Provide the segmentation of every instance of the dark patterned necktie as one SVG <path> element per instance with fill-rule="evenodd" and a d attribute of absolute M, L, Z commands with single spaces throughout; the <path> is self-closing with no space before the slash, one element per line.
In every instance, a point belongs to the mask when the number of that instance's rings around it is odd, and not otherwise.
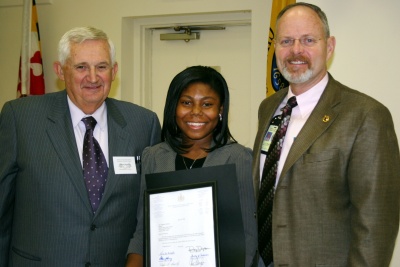
<path fill-rule="evenodd" d="M 94 213 L 96 212 L 99 205 L 104 192 L 105 184 L 107 180 L 108 170 L 106 160 L 99 144 L 93 135 L 94 128 L 97 122 L 92 116 L 81 119 L 84 123 L 86 128 L 86 132 L 84 137 L 83 150 L 83 171 L 85 184 L 88 192 L 89 197 L 92 207 Z"/>
<path fill-rule="evenodd" d="M 259 252 L 266 266 L 273 262 L 272 237 L 272 214 L 273 202 L 278 163 L 284 139 L 289 122 L 292 110 L 297 104 L 296 97 L 292 96 L 282 110 L 281 121 L 268 150 L 262 174 L 261 184 L 258 201 L 258 216 Z"/>

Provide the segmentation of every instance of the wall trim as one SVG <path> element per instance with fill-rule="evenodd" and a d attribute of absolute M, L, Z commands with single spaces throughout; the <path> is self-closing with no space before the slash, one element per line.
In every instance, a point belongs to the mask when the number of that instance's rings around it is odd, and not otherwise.
<path fill-rule="evenodd" d="M 22 6 L 23 4 L 23 0 L 0 0 L 0 7 L 5 7 L 18 6 Z M 54 0 L 36 0 L 36 4 L 38 5 L 47 4 L 52 4 L 52 1 Z"/>

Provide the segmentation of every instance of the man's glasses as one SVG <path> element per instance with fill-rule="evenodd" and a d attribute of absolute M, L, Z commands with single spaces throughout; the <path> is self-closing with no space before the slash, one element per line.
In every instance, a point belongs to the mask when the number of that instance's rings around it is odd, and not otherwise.
<path fill-rule="evenodd" d="M 282 47 L 292 47 L 297 39 L 303 47 L 311 47 L 317 44 L 322 38 L 307 37 L 303 37 L 298 39 L 290 38 L 282 38 L 274 39 L 275 44 Z"/>

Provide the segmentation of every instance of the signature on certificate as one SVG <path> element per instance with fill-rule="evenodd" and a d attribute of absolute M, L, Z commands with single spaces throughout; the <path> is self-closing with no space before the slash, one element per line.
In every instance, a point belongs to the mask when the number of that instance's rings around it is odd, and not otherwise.
<path fill-rule="evenodd" d="M 194 253 L 199 252 L 203 252 L 210 249 L 210 248 L 198 246 L 189 246 L 187 247 L 189 252 Z"/>
<path fill-rule="evenodd" d="M 206 261 L 206 259 L 210 256 L 207 254 L 199 254 L 195 255 L 191 255 L 189 265 L 192 266 L 201 266 L 205 265 Z"/>
<path fill-rule="evenodd" d="M 158 259 L 159 263 L 159 266 L 179 266 L 179 261 L 174 261 L 173 256 L 175 253 L 174 251 L 170 251 L 164 252 L 165 251 L 161 252 Z"/>

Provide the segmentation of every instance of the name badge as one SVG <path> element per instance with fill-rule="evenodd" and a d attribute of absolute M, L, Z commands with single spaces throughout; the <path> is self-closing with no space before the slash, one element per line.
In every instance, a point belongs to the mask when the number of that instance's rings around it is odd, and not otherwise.
<path fill-rule="evenodd" d="M 135 157 L 113 157 L 113 159 L 115 174 L 137 174 L 137 171 L 135 161 Z"/>
<path fill-rule="evenodd" d="M 269 148 L 274 136 L 278 129 L 281 121 L 281 117 L 279 114 L 272 119 L 267 132 L 266 133 L 263 140 L 261 149 L 261 153 L 266 154 L 268 153 Z"/>

